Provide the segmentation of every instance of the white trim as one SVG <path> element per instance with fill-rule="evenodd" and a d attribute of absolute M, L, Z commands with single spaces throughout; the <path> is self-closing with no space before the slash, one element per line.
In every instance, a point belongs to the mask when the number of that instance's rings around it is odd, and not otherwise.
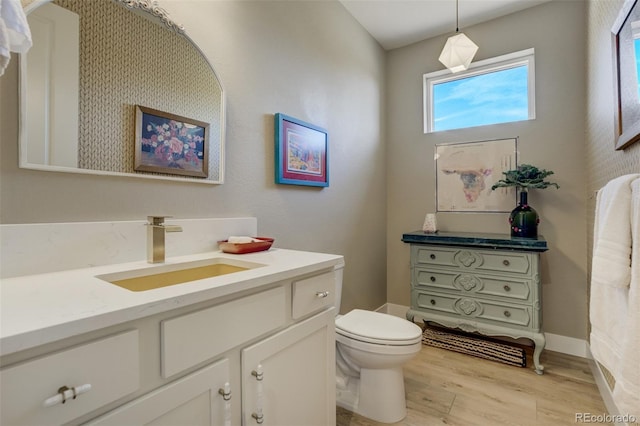
<path fill-rule="evenodd" d="M 549 333 L 545 333 L 546 342 L 545 349 L 566 354 L 580 357 L 588 359 L 592 358 L 591 354 L 588 348 L 588 344 L 586 340 Z"/>
<path fill-rule="evenodd" d="M 375 311 L 385 313 L 406 319 L 406 313 L 410 307 L 407 306 L 389 303 L 384 304 Z"/>
<path fill-rule="evenodd" d="M 468 70 L 459 73 L 453 74 L 447 69 L 423 74 L 423 126 L 424 133 L 434 133 L 433 112 L 433 86 L 439 83 L 456 80 L 464 79 L 478 75 L 505 70 L 521 66 L 527 66 L 528 72 L 528 120 L 535 119 L 535 52 L 533 48 L 523 50 L 475 62 L 471 64 Z"/>

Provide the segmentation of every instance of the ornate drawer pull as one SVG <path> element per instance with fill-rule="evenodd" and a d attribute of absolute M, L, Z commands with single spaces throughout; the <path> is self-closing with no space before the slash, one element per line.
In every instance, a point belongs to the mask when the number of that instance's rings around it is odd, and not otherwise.
<path fill-rule="evenodd" d="M 511 313 L 507 310 L 504 311 L 504 316 L 508 318 L 509 317 L 511 316 Z"/>
<path fill-rule="evenodd" d="M 508 285 L 504 285 L 504 287 L 503 287 L 506 292 L 507 292 L 511 291 L 511 287 Z"/>
<path fill-rule="evenodd" d="M 431 305 L 435 305 L 436 303 L 437 302 L 433 299 L 431 299 L 430 302 Z"/>
<path fill-rule="evenodd" d="M 327 291 L 320 291 L 316 292 L 316 297 L 319 298 L 324 298 L 328 297 L 330 293 Z"/>
<path fill-rule="evenodd" d="M 436 255 L 434 254 L 430 254 L 430 259 L 432 259 L 432 260 L 436 259 Z"/>
<path fill-rule="evenodd" d="M 504 266 L 508 266 L 510 265 L 510 261 L 506 259 L 504 261 L 503 259 L 503 264 Z"/>

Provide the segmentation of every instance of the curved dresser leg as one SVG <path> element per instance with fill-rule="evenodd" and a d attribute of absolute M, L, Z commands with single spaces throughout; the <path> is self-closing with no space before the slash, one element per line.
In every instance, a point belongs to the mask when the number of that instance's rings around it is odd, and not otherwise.
<path fill-rule="evenodd" d="M 535 372 L 540 375 L 543 375 L 544 366 L 540 364 L 540 356 L 545 346 L 546 340 L 544 334 L 540 333 L 541 334 L 536 334 L 532 337 L 533 343 L 534 341 L 535 347 L 533 356 L 533 360 L 535 367 Z"/>

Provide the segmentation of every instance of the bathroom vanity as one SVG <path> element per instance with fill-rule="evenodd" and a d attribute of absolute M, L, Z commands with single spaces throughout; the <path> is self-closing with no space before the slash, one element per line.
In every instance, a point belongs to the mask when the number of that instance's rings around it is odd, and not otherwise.
<path fill-rule="evenodd" d="M 411 245 L 411 306 L 406 316 L 410 320 L 419 319 L 444 326 L 491 336 L 505 336 L 513 338 L 528 338 L 535 343 L 534 360 L 536 374 L 542 374 L 544 368 L 538 360 L 545 345 L 545 338 L 542 329 L 542 306 L 540 272 L 540 253 L 547 250 L 546 241 L 541 237 L 535 239 L 513 238 L 508 235 L 496 234 L 461 233 L 440 232 L 431 234 L 420 231 L 403 234 L 402 240 Z"/>
<path fill-rule="evenodd" d="M 142 261 L 2 279 L 2 332 L 0 343 L 1 424 L 106 424 L 273 425 L 290 424 L 335 425 L 335 406 L 334 267 L 344 261 L 341 256 L 271 248 L 265 252 L 237 255 L 214 252 L 169 258 L 162 268 L 175 269 L 212 260 L 248 267 L 236 272 L 145 291 L 132 291 L 109 282 L 112 277 L 147 275 L 154 266 Z"/>

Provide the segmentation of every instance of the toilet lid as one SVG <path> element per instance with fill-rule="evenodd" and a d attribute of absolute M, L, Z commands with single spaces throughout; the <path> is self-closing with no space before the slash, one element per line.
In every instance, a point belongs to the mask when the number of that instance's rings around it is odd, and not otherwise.
<path fill-rule="evenodd" d="M 355 309 L 347 314 L 336 319 L 335 323 L 337 332 L 344 334 L 362 337 L 363 339 L 374 339 L 380 341 L 406 342 L 415 340 L 421 338 L 422 330 L 415 324 L 404 319 L 390 315 L 377 312 Z"/>

